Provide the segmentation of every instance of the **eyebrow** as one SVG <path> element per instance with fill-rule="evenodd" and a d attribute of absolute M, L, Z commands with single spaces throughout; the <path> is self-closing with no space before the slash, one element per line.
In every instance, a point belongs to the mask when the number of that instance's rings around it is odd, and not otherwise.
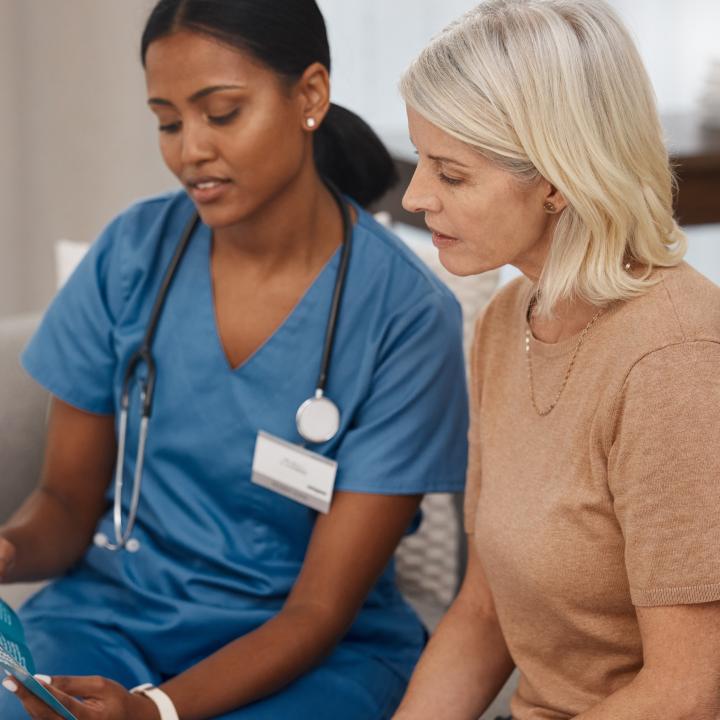
<path fill-rule="evenodd" d="M 247 86 L 243 84 L 237 85 L 224 85 L 210 86 L 197 91 L 188 98 L 189 102 L 194 103 L 205 97 L 217 92 L 232 90 L 246 89 Z M 169 106 L 172 107 L 173 103 L 168 100 L 161 98 L 149 98 L 147 102 L 151 105 Z"/>
<path fill-rule="evenodd" d="M 470 169 L 469 166 L 455 159 L 443 156 L 429 155 L 428 154 L 428 158 L 436 162 L 443 163 L 449 163 L 464 169 Z M 410 141 L 414 148 L 417 150 L 415 143 L 410 136 Z"/>
<path fill-rule="evenodd" d="M 447 157 L 441 156 L 428 155 L 429 159 L 430 159 L 436 162 L 452 164 L 461 168 L 469 169 L 469 166 L 455 159 Z"/>

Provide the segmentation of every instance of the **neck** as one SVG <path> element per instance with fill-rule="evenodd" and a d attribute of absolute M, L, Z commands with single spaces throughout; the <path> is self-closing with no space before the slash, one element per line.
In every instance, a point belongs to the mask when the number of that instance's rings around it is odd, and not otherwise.
<path fill-rule="evenodd" d="M 526 251 L 512 261 L 512 265 L 515 267 L 533 283 L 537 284 L 548 259 L 556 227 L 558 220 L 558 216 L 548 216 L 545 225 L 537 241 L 532 244 Z"/>
<path fill-rule="evenodd" d="M 286 267 L 311 267 L 321 258 L 326 258 L 338 244 L 342 236 L 342 219 L 332 195 L 318 175 L 314 167 L 309 167 L 256 210 L 250 217 L 235 225 L 213 230 L 213 252 L 228 260 L 274 272 Z"/>
<path fill-rule="evenodd" d="M 561 300 L 554 306 L 552 317 L 548 318 L 531 315 L 530 324 L 534 336 L 539 340 L 546 343 L 556 343 L 575 336 L 584 329 L 598 311 L 598 307 L 578 298 Z M 541 238 L 533 247 L 513 264 L 536 286 L 548 259 L 556 225 L 558 221 L 558 216 L 549 216 Z"/>
<path fill-rule="evenodd" d="M 565 299 L 556 304 L 553 310 L 553 318 L 543 318 L 532 316 L 530 320 L 530 325 L 534 336 L 539 340 L 546 343 L 557 343 L 575 336 L 582 331 L 598 312 L 600 308 L 580 299 Z"/>

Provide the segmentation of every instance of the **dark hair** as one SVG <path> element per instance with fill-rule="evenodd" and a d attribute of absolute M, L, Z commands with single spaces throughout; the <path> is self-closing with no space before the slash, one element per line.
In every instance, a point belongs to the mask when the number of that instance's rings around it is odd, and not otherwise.
<path fill-rule="evenodd" d="M 315 0 L 159 0 L 152 11 L 144 29 L 141 46 L 141 59 L 144 67 L 148 48 L 152 42 L 182 29 L 205 34 L 249 54 L 290 82 L 296 81 L 313 62 L 320 62 L 330 71 L 331 61 L 325 22 Z M 383 196 L 398 179 L 394 163 L 383 143 L 366 123 L 352 112 L 333 103 L 322 125 L 315 134 L 314 154 L 319 173 L 365 207 Z"/>

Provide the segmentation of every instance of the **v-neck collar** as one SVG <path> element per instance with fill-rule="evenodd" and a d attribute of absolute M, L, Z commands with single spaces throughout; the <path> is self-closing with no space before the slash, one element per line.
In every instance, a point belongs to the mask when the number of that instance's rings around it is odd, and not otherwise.
<path fill-rule="evenodd" d="M 239 365 L 233 367 L 226 352 L 219 329 L 212 277 L 212 230 L 203 224 L 202 231 L 201 254 L 204 259 L 204 272 L 202 272 L 202 306 L 207 309 L 206 318 L 211 327 L 215 353 L 219 358 L 225 371 L 238 376 L 271 349 L 279 337 L 290 334 L 299 329 L 305 318 L 312 314 L 310 310 L 322 300 L 324 288 L 328 285 L 332 288 L 338 268 L 342 244 L 335 250 L 289 313 L 268 337 Z M 318 357 L 323 349 L 318 348 Z M 328 309 L 330 295 L 328 292 Z"/>

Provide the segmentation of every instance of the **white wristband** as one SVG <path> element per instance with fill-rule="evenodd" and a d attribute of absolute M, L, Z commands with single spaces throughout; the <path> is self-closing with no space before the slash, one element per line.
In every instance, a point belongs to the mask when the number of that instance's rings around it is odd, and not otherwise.
<path fill-rule="evenodd" d="M 179 720 L 178 714 L 172 701 L 166 693 L 149 683 L 145 683 L 130 690 L 132 694 L 141 694 L 149 698 L 155 704 L 159 711 L 161 720 Z"/>

